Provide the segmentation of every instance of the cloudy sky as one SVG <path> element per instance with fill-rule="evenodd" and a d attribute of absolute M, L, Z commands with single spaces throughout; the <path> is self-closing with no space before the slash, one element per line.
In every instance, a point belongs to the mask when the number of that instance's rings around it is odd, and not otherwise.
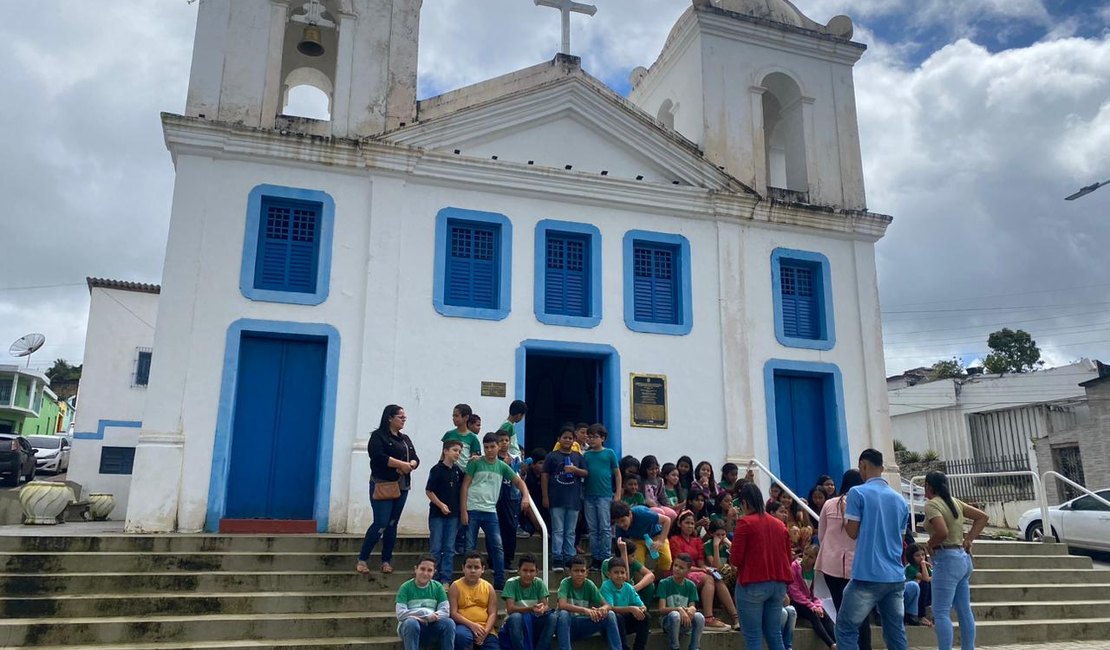
<path fill-rule="evenodd" d="M 1073 203 L 1061 199 L 1084 184 L 1110 179 L 1110 0 L 796 0 L 796 5 L 820 23 L 841 12 L 856 20 L 856 38 L 870 48 L 855 70 L 869 208 L 896 218 L 878 247 L 888 373 L 956 356 L 969 361 L 985 354 L 987 333 L 1004 325 L 1031 331 L 1051 366 L 1085 356 L 1110 359 L 1110 186 Z M 0 113 L 8 124 L 0 165 L 0 336 L 2 346 L 28 331 L 44 332 L 49 342 L 31 364 L 44 369 L 55 357 L 81 362 L 88 305 L 85 276 L 159 282 L 174 173 L 160 133 L 159 111 L 183 112 L 196 8 L 184 0 L 149 0 L 127 3 L 39 0 L 0 25 Z M 558 47 L 558 14 L 526 0 L 424 0 L 420 50 L 420 95 L 425 97 L 549 59 Z M 690 0 L 596 0 L 598 15 L 574 20 L 574 49 L 590 72 L 625 93 L 629 70 L 653 62 L 671 26 Z M 312 111 L 312 98 L 296 98 L 302 111 Z"/>

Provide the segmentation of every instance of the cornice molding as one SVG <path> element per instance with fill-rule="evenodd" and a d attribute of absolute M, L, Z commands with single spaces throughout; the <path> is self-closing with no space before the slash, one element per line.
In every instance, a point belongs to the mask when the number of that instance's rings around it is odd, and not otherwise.
<path fill-rule="evenodd" d="M 496 161 L 421 149 L 382 140 L 355 140 L 304 136 L 226 124 L 201 119 L 163 113 L 162 118 L 166 144 L 175 160 L 182 154 L 222 159 L 260 161 L 371 177 L 377 175 L 425 182 L 432 185 L 450 186 L 608 208 L 616 208 L 702 220 L 754 224 L 772 228 L 820 232 L 828 236 L 874 242 L 881 238 L 892 220 L 889 216 L 862 211 L 851 211 L 784 203 L 750 194 L 737 185 L 718 189 L 630 180 L 505 161 Z"/>

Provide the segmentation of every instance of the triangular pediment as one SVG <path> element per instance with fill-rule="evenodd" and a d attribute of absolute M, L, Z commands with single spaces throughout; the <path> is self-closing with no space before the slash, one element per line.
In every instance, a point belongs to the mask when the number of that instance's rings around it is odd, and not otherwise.
<path fill-rule="evenodd" d="M 696 145 L 669 130 L 600 82 L 579 70 L 559 75 L 534 75 L 521 84 L 497 78 L 429 101 L 418 123 L 384 135 L 384 139 L 409 146 L 481 159 L 541 167 L 569 174 L 603 175 L 610 178 L 744 192 L 743 186 L 703 158 Z"/>

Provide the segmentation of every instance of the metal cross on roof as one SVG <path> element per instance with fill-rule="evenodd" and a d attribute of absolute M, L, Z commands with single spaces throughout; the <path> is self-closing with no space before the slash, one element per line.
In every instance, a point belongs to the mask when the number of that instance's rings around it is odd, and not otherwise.
<path fill-rule="evenodd" d="M 572 0 L 534 0 L 535 6 L 544 6 L 559 9 L 561 13 L 562 25 L 562 40 L 560 53 L 571 54 L 570 49 L 570 15 L 572 12 L 585 14 L 591 16 L 595 14 L 597 10 L 597 6 L 576 2 Z"/>

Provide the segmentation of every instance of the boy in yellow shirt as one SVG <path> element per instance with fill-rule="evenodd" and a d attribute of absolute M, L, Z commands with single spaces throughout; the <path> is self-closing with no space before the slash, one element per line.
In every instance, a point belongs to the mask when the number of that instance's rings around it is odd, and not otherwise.
<path fill-rule="evenodd" d="M 484 570 L 484 563 L 481 555 L 475 551 L 470 551 L 464 556 L 463 577 L 453 582 L 448 592 L 451 619 L 455 622 L 455 650 L 467 650 L 472 647 L 487 650 L 501 650 L 497 635 L 493 632 L 497 614 L 497 598 L 492 585 L 481 577 Z"/>

